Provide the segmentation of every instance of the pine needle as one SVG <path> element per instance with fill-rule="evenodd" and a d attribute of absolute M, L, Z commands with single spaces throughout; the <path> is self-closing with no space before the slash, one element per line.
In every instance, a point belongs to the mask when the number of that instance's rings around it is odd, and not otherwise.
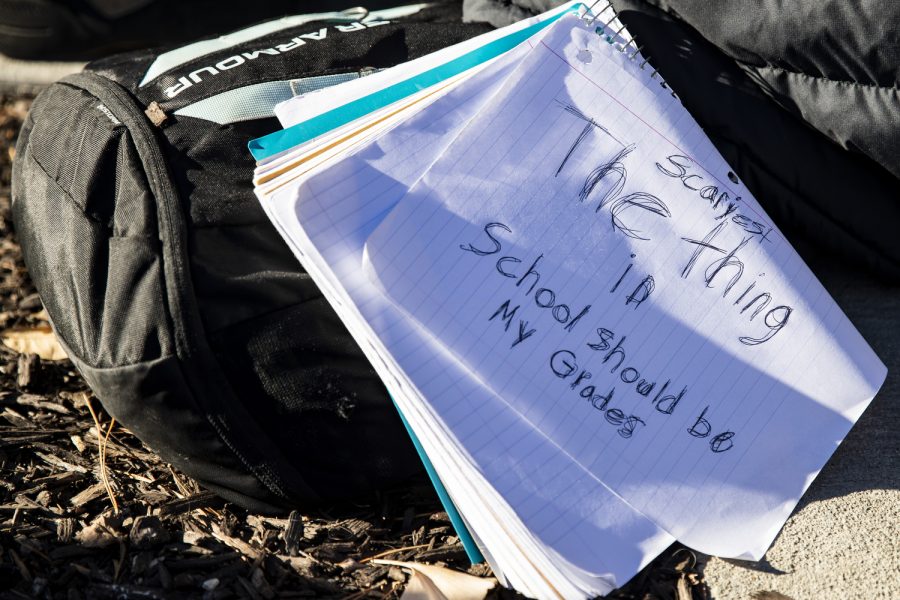
<path fill-rule="evenodd" d="M 113 508 L 113 513 L 117 515 L 119 510 L 116 498 L 113 491 L 108 477 L 106 463 L 106 453 L 108 441 L 115 423 L 115 418 L 111 418 L 108 428 L 104 436 L 102 426 L 89 398 L 85 398 L 85 403 L 93 419 L 97 431 L 98 441 L 98 450 L 100 463 L 99 467 L 101 480 L 104 486 Z"/>
<path fill-rule="evenodd" d="M 429 546 L 429 544 L 418 544 L 420 545 L 415 545 L 398 548 L 387 550 L 372 556 L 364 558 L 359 561 L 361 563 L 365 563 L 391 555 L 400 552 L 422 548 L 425 548 Z"/>

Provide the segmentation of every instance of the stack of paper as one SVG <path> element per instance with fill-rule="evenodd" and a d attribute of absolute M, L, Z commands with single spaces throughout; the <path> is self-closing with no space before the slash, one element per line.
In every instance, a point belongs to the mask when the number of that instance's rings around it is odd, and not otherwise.
<path fill-rule="evenodd" d="M 259 162 L 254 181 L 261 204 L 374 365 L 484 555 L 500 579 L 531 597 L 588 598 L 620 586 L 676 539 L 705 553 L 741 558 L 761 558 L 808 485 L 880 387 L 887 371 L 670 91 L 652 76 L 610 8 L 596 16 L 572 2 L 546 14 L 380 73 L 288 101 L 276 111 L 285 129 L 250 144 Z"/>

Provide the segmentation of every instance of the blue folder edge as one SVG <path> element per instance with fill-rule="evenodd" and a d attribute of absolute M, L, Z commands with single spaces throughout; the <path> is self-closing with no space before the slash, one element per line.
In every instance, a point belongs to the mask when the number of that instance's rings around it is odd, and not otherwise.
<path fill-rule="evenodd" d="M 292 148 L 418 92 L 464 72 L 512 49 L 564 15 L 578 11 L 582 4 L 575 4 L 567 10 L 488 43 L 454 59 L 395 84 L 292 126 L 252 140 L 248 144 L 248 148 L 257 162 Z"/>
<path fill-rule="evenodd" d="M 467 527 L 440 479 L 422 445 L 394 400 L 395 406 L 406 429 L 423 463 L 427 473 L 450 520 L 472 564 L 484 562 L 484 558 Z"/>

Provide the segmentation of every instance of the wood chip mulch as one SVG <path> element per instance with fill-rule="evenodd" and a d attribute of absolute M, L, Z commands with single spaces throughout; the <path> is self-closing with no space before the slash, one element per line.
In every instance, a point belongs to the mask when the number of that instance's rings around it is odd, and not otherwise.
<path fill-rule="evenodd" d="M 77 600 L 81 598 L 242 598 L 258 600 L 277 598 L 399 598 L 408 577 L 398 568 L 372 564 L 374 557 L 441 564 L 481 576 L 492 576 L 487 565 L 471 566 L 432 489 L 420 484 L 382 497 L 379 502 L 270 517 L 253 514 L 226 503 L 163 461 L 129 432 L 111 420 L 69 361 L 44 361 L 0 346 L 0 598 L 35 598 Z M 9 184 L 16 136 L 31 101 L 0 96 L 0 330 L 44 323 L 43 307 L 23 263 L 11 224 Z M 610 598 L 700 600 L 708 595 L 696 557 L 676 544 Z M 509 590 L 496 590 L 493 597 L 521 598 Z"/>

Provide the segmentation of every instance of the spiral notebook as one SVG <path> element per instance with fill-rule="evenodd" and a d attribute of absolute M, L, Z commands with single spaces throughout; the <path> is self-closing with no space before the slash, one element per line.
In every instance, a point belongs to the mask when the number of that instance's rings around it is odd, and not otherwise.
<path fill-rule="evenodd" d="M 553 20 L 501 55 L 357 115 L 261 163 L 255 178 L 262 205 L 375 366 L 480 549 L 502 581 L 535 598 L 591 597 L 621 585 L 676 539 L 703 552 L 738 558 L 761 557 L 812 480 L 878 390 L 887 371 L 644 57 L 609 7 L 573 14 L 569 5 Z"/>

